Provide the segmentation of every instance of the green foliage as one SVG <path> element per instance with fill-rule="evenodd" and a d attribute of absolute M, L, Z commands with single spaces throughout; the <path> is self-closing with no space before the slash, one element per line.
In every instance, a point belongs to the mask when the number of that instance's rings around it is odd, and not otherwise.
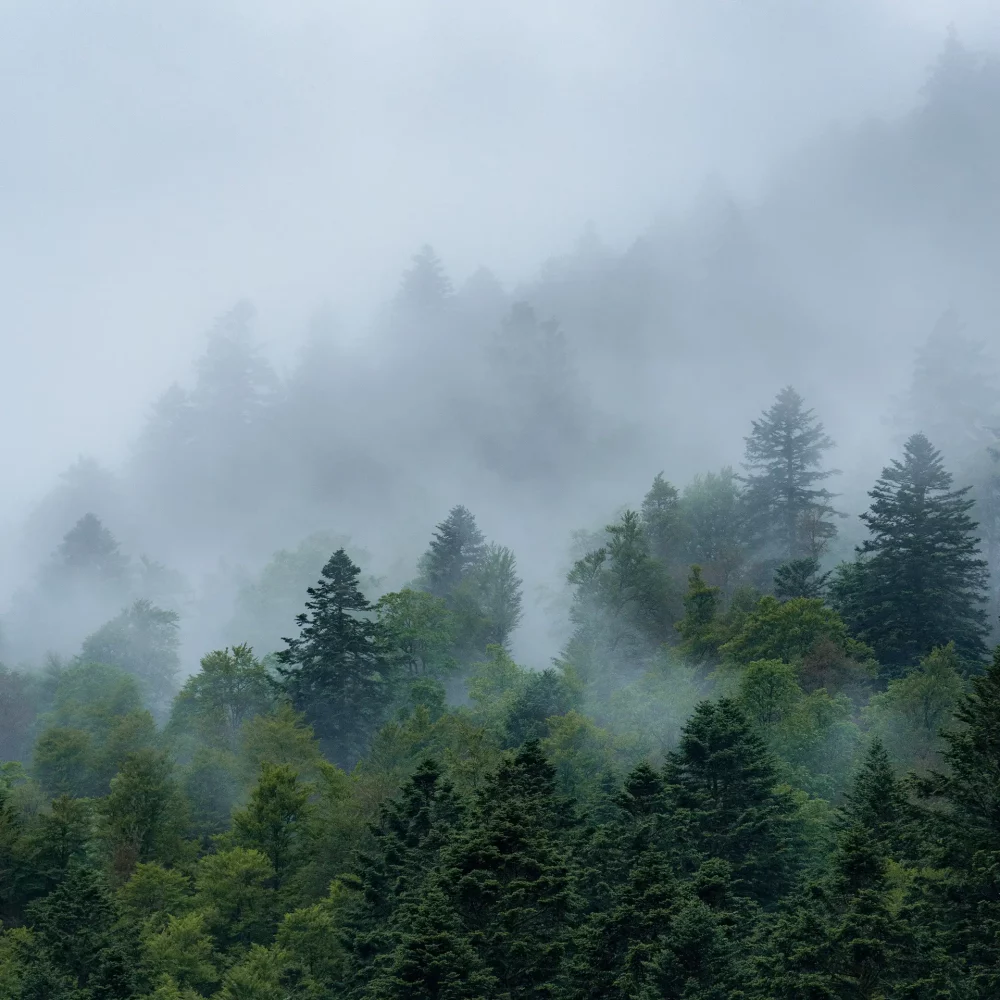
<path fill-rule="evenodd" d="M 256 658 L 248 645 L 238 645 L 230 649 L 216 650 L 201 659 L 199 672 L 188 679 L 174 701 L 169 727 L 171 734 L 177 736 L 186 735 L 195 737 L 201 745 L 236 750 L 243 725 L 255 716 L 266 713 L 274 702 L 276 691 L 267 668 Z"/>
<path fill-rule="evenodd" d="M 80 660 L 85 663 L 99 663 L 114 666 L 135 677 L 148 704 L 160 715 L 165 715 L 176 689 L 175 679 L 179 668 L 179 641 L 178 630 L 179 616 L 176 612 L 159 608 L 146 599 L 139 599 L 83 641 Z"/>
<path fill-rule="evenodd" d="M 952 643 L 945 647 L 932 650 L 910 674 L 889 683 L 887 691 L 872 698 L 868 707 L 870 723 L 898 758 L 908 757 L 918 769 L 924 770 L 938 763 L 938 755 L 943 745 L 940 735 L 942 729 L 949 725 L 964 692 L 965 684 L 960 673 L 962 664 Z"/>
<path fill-rule="evenodd" d="M 805 409 L 802 398 L 790 386 L 781 390 L 769 410 L 753 423 L 752 433 L 746 438 L 746 491 L 744 503 L 748 526 L 760 557 L 785 561 L 819 556 L 837 532 L 831 518 L 836 513 L 830 503 L 834 495 L 817 485 L 834 473 L 820 468 L 823 454 L 834 445 L 811 410 Z"/>
<path fill-rule="evenodd" d="M 945 470 L 941 455 L 922 434 L 916 434 L 906 442 L 903 461 L 893 460 L 870 493 L 872 504 L 862 518 L 871 535 L 859 550 L 858 562 L 836 579 L 832 595 L 854 633 L 873 648 L 887 678 L 902 676 L 933 649 L 953 642 L 961 659 L 974 667 L 985 658 L 987 626 L 985 609 L 986 564 L 979 556 L 979 545 L 970 511 L 974 504 L 967 488 L 952 490 L 952 476 Z"/>
<path fill-rule="evenodd" d="M 443 598 L 436 597 L 426 592 L 408 589 L 384 595 L 376 605 L 386 659 L 408 678 L 428 677 L 439 678 L 448 676 L 458 665 L 452 651 L 457 638 L 458 624 L 456 617 Z"/>
<path fill-rule="evenodd" d="M 476 523 L 474 515 L 462 505 L 457 505 L 450 510 L 447 518 L 437 526 L 429 548 L 420 561 L 420 587 L 434 596 L 448 599 L 455 591 L 478 567 L 483 556 L 485 540 Z"/>
<path fill-rule="evenodd" d="M 490 543 L 484 547 L 472 578 L 480 613 L 485 622 L 485 645 L 495 644 L 507 648 L 512 635 L 522 620 L 523 609 L 522 580 L 518 577 L 515 555 L 508 547 Z"/>
<path fill-rule="evenodd" d="M 823 598 L 831 572 L 821 573 L 818 559 L 810 556 L 781 564 L 774 573 L 774 594 L 780 600 L 799 598 Z"/>
<path fill-rule="evenodd" d="M 285 640 L 287 648 L 278 654 L 284 687 L 296 708 L 303 713 L 314 729 L 328 755 L 341 766 L 352 766 L 362 753 L 384 710 L 389 688 L 377 624 L 370 617 L 371 606 L 356 584 L 360 570 L 342 549 L 337 550 L 323 568 L 321 581 L 307 590 L 306 612 L 298 616 L 299 637 Z"/>
<path fill-rule="evenodd" d="M 682 557 L 681 515 L 679 494 L 675 486 L 664 479 L 662 472 L 657 474 L 649 490 L 643 500 L 641 508 L 641 518 L 650 553 L 653 557 L 667 564 L 676 564 Z"/>
<path fill-rule="evenodd" d="M 709 583 L 730 594 L 740 578 L 747 560 L 744 503 L 741 485 L 732 467 L 725 467 L 719 472 L 696 476 L 683 491 L 680 502 L 680 512 L 687 563 L 701 566 Z"/>
<path fill-rule="evenodd" d="M 276 915 L 273 882 L 276 873 L 266 856 L 256 849 L 237 847 L 203 857 L 197 864 L 194 875 L 196 888 L 195 908 L 205 915 L 206 926 L 220 949 L 241 952 L 253 945 L 265 943 L 273 933 Z"/>

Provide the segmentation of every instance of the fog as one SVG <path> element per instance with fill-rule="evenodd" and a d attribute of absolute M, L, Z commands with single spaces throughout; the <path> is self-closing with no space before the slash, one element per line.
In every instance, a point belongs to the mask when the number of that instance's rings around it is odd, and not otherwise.
<path fill-rule="evenodd" d="M 972 340 L 995 341 L 1000 255 L 1000 73 L 976 53 L 1000 51 L 1000 18 L 993 4 L 890 0 L 731 2 L 352 3 L 39 3 L 0 9 L 0 266 L 4 277 L 0 446 L 5 658 L 37 660 L 49 649 L 69 656 L 115 605 L 60 606 L 58 628 L 37 598 L 20 603 L 64 535 L 83 514 L 95 512 L 134 560 L 145 554 L 186 578 L 155 595 L 179 605 L 188 671 L 207 644 L 232 642 L 233 594 L 280 548 L 293 549 L 314 532 L 349 538 L 380 587 L 407 582 L 435 524 L 458 502 L 473 508 L 485 533 L 517 552 L 530 610 L 514 650 L 536 665 L 555 654 L 572 531 L 597 528 L 627 504 L 636 505 L 658 470 L 681 486 L 696 473 L 739 462 L 750 421 L 791 381 L 836 439 L 842 509 L 856 515 L 869 485 L 908 431 L 906 403 L 916 350 L 951 308 Z M 433 279 L 423 245 L 432 246 L 454 295 Z M 938 445 L 965 462 L 961 440 Z M 162 397 L 175 381 L 190 397 Z"/>

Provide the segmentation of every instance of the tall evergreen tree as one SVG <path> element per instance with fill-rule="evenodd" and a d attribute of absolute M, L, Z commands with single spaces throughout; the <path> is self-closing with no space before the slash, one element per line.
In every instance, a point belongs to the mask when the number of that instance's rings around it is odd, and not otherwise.
<path fill-rule="evenodd" d="M 820 598 L 824 596 L 826 585 L 831 573 L 820 573 L 819 561 L 811 556 L 781 564 L 775 572 L 774 583 L 774 594 L 780 600 L 800 598 Z"/>
<path fill-rule="evenodd" d="M 778 789 L 777 761 L 734 700 L 702 701 L 683 730 L 679 747 L 669 754 L 664 773 L 672 813 L 685 841 L 698 853 L 728 862 L 748 893 L 762 902 L 774 902 L 788 885 L 796 867 L 797 832 L 793 819 L 794 809 L 790 796 Z"/>
<path fill-rule="evenodd" d="M 835 598 L 856 635 L 873 648 L 888 677 L 902 675 L 935 648 L 953 642 L 966 663 L 979 663 L 985 658 L 987 566 L 980 557 L 976 526 L 969 513 L 974 503 L 967 488 L 952 490 L 952 476 L 945 470 L 941 455 L 921 433 L 907 440 L 902 461 L 892 460 L 869 495 L 873 499 L 869 510 L 861 516 L 872 536 L 858 549 L 859 561 L 839 578 L 834 587 Z"/>
<path fill-rule="evenodd" d="M 56 582 L 67 578 L 74 582 L 88 583 L 116 590 L 123 590 L 127 586 L 128 560 L 121 552 L 118 542 L 95 514 L 89 513 L 81 517 L 65 536 L 57 549 L 50 568 L 51 579 Z"/>
<path fill-rule="evenodd" d="M 774 403 L 753 425 L 752 433 L 746 438 L 745 477 L 746 492 L 745 505 L 748 527 L 763 559 L 776 558 L 783 561 L 819 556 L 837 532 L 831 519 L 836 513 L 830 502 L 834 494 L 817 485 L 836 472 L 821 468 L 822 457 L 833 445 L 813 411 L 805 408 L 803 398 L 790 386 L 781 390 Z"/>
<path fill-rule="evenodd" d="M 301 631 L 298 638 L 283 638 L 287 648 L 277 654 L 284 688 L 295 706 L 309 720 L 329 757 L 343 767 L 353 766 L 380 720 L 388 689 L 385 662 L 381 656 L 377 622 L 369 616 L 373 608 L 357 586 L 360 570 L 342 549 L 338 549 L 324 566 L 321 580 L 307 591 L 306 611 L 296 618 Z"/>
<path fill-rule="evenodd" d="M 447 518 L 437 526 L 428 550 L 420 561 L 420 582 L 423 588 L 435 596 L 447 599 L 452 596 L 455 590 L 479 565 L 483 557 L 485 540 L 476 523 L 474 515 L 463 505 L 457 505 L 451 509 Z"/>

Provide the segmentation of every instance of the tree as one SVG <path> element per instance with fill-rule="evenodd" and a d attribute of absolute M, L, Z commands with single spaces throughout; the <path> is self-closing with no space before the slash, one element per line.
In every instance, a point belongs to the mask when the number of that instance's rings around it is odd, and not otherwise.
<path fill-rule="evenodd" d="M 811 556 L 781 564 L 775 572 L 774 583 L 774 594 L 780 601 L 795 598 L 823 598 L 830 572 L 820 573 L 819 561 Z"/>
<path fill-rule="evenodd" d="M 118 667 L 136 678 L 157 715 L 165 715 L 176 689 L 175 680 L 179 667 L 179 641 L 178 630 L 179 616 L 176 612 L 159 608 L 146 599 L 139 599 L 85 640 L 80 655 L 80 661 L 106 664 Z"/>
<path fill-rule="evenodd" d="M 736 702 L 729 699 L 701 702 L 682 731 L 679 748 L 669 753 L 663 774 L 675 818 L 687 843 L 697 852 L 728 862 L 748 893 L 762 902 L 774 902 L 788 885 L 797 863 L 795 851 L 797 836 L 793 821 L 794 810 L 790 796 L 778 789 L 777 762 Z"/>
<path fill-rule="evenodd" d="M 903 461 L 893 460 L 869 494 L 873 501 L 868 511 L 860 516 L 872 534 L 859 549 L 855 567 L 836 581 L 833 594 L 854 634 L 872 647 L 888 678 L 902 675 L 936 647 L 953 642 L 961 658 L 972 666 L 985 658 L 987 566 L 980 557 L 976 526 L 969 513 L 973 503 L 968 488 L 952 490 L 952 477 L 945 469 L 940 455 L 923 434 L 915 434 L 905 443 Z"/>
<path fill-rule="evenodd" d="M 641 510 L 642 521 L 647 538 L 650 552 L 653 557 L 667 563 L 676 563 L 681 556 L 679 548 L 681 515 L 678 489 L 665 480 L 661 471 L 655 478 L 652 485 L 643 500 Z"/>
<path fill-rule="evenodd" d="M 759 553 L 765 558 L 788 560 L 819 556 L 837 532 L 830 520 L 836 513 L 830 502 L 834 494 L 816 485 L 836 473 L 821 468 L 822 455 L 834 445 L 811 410 L 806 410 L 802 399 L 791 386 L 781 389 L 772 407 L 754 422 L 751 434 L 746 438 L 745 479 L 746 491 L 745 506 L 748 523 Z"/>
<path fill-rule="evenodd" d="M 70 581 L 96 584 L 118 592 L 127 585 L 128 560 L 120 551 L 119 545 L 111 533 L 93 513 L 83 515 L 65 536 L 57 549 L 49 571 L 52 579 L 58 581 L 68 577 Z"/>
<path fill-rule="evenodd" d="M 680 502 L 680 512 L 685 553 L 685 562 L 701 566 L 709 583 L 719 587 L 728 595 L 737 581 L 746 562 L 747 550 L 745 534 L 744 498 L 738 478 L 732 468 L 726 467 L 719 472 L 696 476 L 684 490 Z"/>
<path fill-rule="evenodd" d="M 380 635 L 377 623 L 370 618 L 371 606 L 356 584 L 360 571 L 343 549 L 338 549 L 323 568 L 321 581 L 307 590 L 306 612 L 299 615 L 300 637 L 282 639 L 288 647 L 278 654 L 283 685 L 294 705 L 313 726 L 328 756 L 342 767 L 350 767 L 356 762 L 381 716 L 387 697 L 386 661 L 380 654 Z"/>
<path fill-rule="evenodd" d="M 693 565 L 689 573 L 688 590 L 683 599 L 685 613 L 683 619 L 677 623 L 676 627 L 682 638 L 681 651 L 699 664 L 709 663 L 717 656 L 722 638 L 718 620 L 720 608 L 720 588 L 707 585 L 703 578 L 701 566 Z"/>
<path fill-rule="evenodd" d="M 486 622 L 486 645 L 496 644 L 507 648 L 512 634 L 520 623 L 523 616 L 522 580 L 518 576 L 515 555 L 508 547 L 490 543 L 483 550 L 482 556 L 475 570 L 474 579 L 481 613 Z"/>
<path fill-rule="evenodd" d="M 429 548 L 420 561 L 420 586 L 433 595 L 448 600 L 460 584 L 471 575 L 481 562 L 484 550 L 485 540 L 476 523 L 474 515 L 461 504 L 451 509 L 447 518 L 437 526 Z"/>
<path fill-rule="evenodd" d="M 246 806 L 233 814 L 233 839 L 237 846 L 256 849 L 267 857 L 274 871 L 277 889 L 283 888 L 303 861 L 304 840 L 309 811 L 308 801 L 311 789 L 300 784 L 294 771 L 289 765 L 271 765 L 264 763 L 259 778 Z"/>
<path fill-rule="evenodd" d="M 445 309 L 453 295 L 452 285 L 444 270 L 440 259 L 431 246 L 425 245 L 412 258 L 412 266 L 404 273 L 396 300 L 396 308 L 401 311 L 409 312 L 414 319 L 425 321 L 439 316 Z"/>
<path fill-rule="evenodd" d="M 405 588 L 400 591 L 384 595 L 375 606 L 387 657 L 408 678 L 441 678 L 448 675 L 457 665 L 452 650 L 457 634 L 457 620 L 443 598 L 436 597 L 426 592 Z"/>
<path fill-rule="evenodd" d="M 266 667 L 256 658 L 248 645 L 237 645 L 230 649 L 216 650 L 202 658 L 199 672 L 188 679 L 176 697 L 170 719 L 169 730 L 174 733 L 189 732 L 207 744 L 235 750 L 243 724 L 256 715 L 268 711 L 273 704 L 276 693 L 275 686 Z"/>
<path fill-rule="evenodd" d="M 120 923 L 118 908 L 102 875 L 90 868 L 75 863 L 62 881 L 50 894 L 28 906 L 28 921 L 39 947 L 39 958 L 48 961 L 81 991 L 74 996 L 102 997 L 108 1000 L 132 1000 L 141 987 L 141 970 L 137 942 Z"/>

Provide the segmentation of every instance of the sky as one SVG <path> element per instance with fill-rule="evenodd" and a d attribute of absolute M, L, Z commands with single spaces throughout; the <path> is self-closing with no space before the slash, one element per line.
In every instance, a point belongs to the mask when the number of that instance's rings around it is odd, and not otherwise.
<path fill-rule="evenodd" d="M 709 181 L 753 198 L 774 164 L 832 124 L 897 113 L 910 105 L 950 23 L 977 45 L 1000 36 L 1000 8 L 987 2 L 924 0 L 515 0 L 507 3 L 263 0 L 150 2 L 0 2 L 0 345 L 0 465 L 7 473 L 0 517 L 16 517 L 78 453 L 119 461 L 150 400 L 172 380 L 184 376 L 212 319 L 244 296 L 258 304 L 263 334 L 281 358 L 315 309 L 328 304 L 362 348 L 372 310 L 393 288 L 412 251 L 429 241 L 458 281 L 485 263 L 508 285 L 523 279 L 592 221 L 611 246 L 625 247 L 660 213 L 682 213 Z"/>

